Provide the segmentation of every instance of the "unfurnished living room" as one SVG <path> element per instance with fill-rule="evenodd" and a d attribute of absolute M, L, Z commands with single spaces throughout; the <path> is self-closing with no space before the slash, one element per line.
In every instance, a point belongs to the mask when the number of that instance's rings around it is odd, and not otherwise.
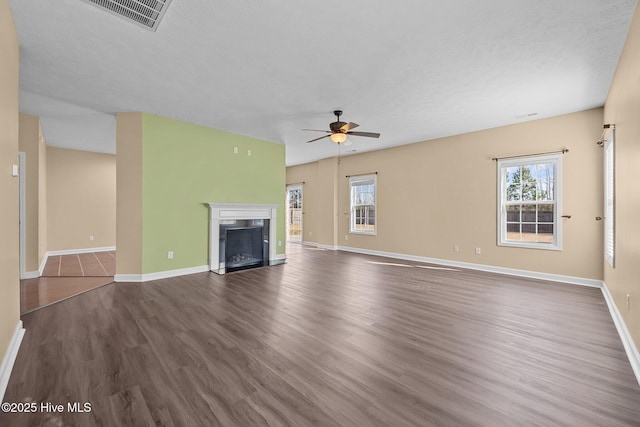
<path fill-rule="evenodd" d="M 640 426 L 640 187 L 635 173 L 640 167 L 640 10 L 635 0 L 589 0 L 402 2 L 150 0 L 0 0 L 0 366 L 1 426 Z"/>

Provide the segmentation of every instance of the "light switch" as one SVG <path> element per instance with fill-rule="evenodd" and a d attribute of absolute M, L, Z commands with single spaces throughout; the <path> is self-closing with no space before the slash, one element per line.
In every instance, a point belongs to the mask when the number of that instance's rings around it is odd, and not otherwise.
<path fill-rule="evenodd" d="M 13 164 L 12 167 L 12 175 L 13 177 L 17 177 L 19 174 L 19 166 L 15 164 Z"/>

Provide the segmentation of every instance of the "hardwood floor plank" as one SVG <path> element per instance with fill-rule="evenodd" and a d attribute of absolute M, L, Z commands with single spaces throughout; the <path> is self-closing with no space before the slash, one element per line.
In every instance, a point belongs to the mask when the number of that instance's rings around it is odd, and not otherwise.
<path fill-rule="evenodd" d="M 111 276 L 115 276 L 116 259 L 115 255 L 115 251 L 102 251 L 100 252 L 94 252 L 93 254 L 100 264 L 104 270 L 106 275 Z"/>
<path fill-rule="evenodd" d="M 77 255 L 78 256 L 82 270 L 83 276 L 108 276 L 107 271 L 103 267 L 94 253 L 82 253 Z"/>
<path fill-rule="evenodd" d="M 219 276 L 203 273 L 143 283 L 113 283 L 24 315 L 25 334 L 4 399 L 9 402 L 90 402 L 93 410 L 87 414 L 62 413 L 0 414 L 1 426 L 63 425 L 272 426 L 501 426 L 640 426 L 640 388 L 634 376 L 600 290 L 559 283 L 347 253 L 294 246 L 287 264 Z"/>
<path fill-rule="evenodd" d="M 59 276 L 77 276 L 82 277 L 84 276 L 81 265 L 79 257 L 76 253 L 72 255 L 64 255 L 60 257 L 60 269 Z"/>
<path fill-rule="evenodd" d="M 42 276 L 53 276 L 55 277 L 60 275 L 60 270 L 61 256 L 49 256 L 43 270 Z"/>
<path fill-rule="evenodd" d="M 134 426 L 155 426 L 155 423 L 146 404 L 145 398 L 142 393 L 138 385 L 129 389 L 126 389 L 109 397 L 110 409 L 110 419 L 114 422 L 110 425 L 123 427 Z"/>

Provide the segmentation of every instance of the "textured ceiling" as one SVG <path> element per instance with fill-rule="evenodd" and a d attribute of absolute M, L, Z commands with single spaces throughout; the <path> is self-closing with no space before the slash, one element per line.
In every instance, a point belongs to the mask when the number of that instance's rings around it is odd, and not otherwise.
<path fill-rule="evenodd" d="M 322 134 L 299 130 L 303 128 L 327 129 L 334 109 L 344 109 L 343 120 L 360 123 L 360 131 L 381 132 L 380 139 L 350 137 L 352 145 L 343 148 L 343 154 L 366 151 L 583 110 L 603 105 L 629 26 L 636 0 L 511 0 L 430 2 L 422 0 L 375 2 L 364 0 L 239 1 L 173 0 L 156 32 L 147 31 L 81 0 L 10 0 L 20 39 L 21 111 L 40 116 L 48 145 L 115 153 L 115 111 L 143 111 L 286 144 L 288 166 L 337 155 L 337 146 L 326 139 L 308 145 L 304 142 Z"/>

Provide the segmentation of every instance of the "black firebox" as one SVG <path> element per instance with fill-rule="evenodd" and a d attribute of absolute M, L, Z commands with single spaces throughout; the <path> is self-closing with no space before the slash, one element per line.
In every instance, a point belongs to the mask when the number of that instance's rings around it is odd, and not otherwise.
<path fill-rule="evenodd" d="M 234 221 L 234 224 L 229 224 L 221 225 L 221 261 L 224 260 L 225 273 L 251 268 L 269 265 L 268 225 L 268 221 L 258 220 L 251 221 Z"/>

